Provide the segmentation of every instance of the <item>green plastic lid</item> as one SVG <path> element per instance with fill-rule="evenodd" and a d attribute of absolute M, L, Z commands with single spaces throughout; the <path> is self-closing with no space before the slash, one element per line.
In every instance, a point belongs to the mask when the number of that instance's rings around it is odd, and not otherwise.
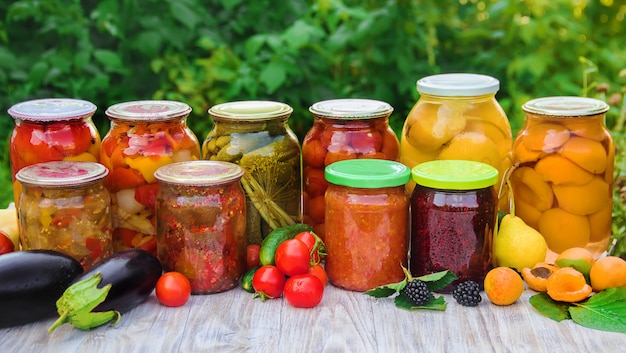
<path fill-rule="evenodd" d="M 337 185 L 361 188 L 379 188 L 401 186 L 410 181 L 410 172 L 409 168 L 402 164 L 394 161 L 375 159 L 352 159 L 335 162 L 327 166 L 325 170 L 325 177 L 328 182 Z"/>
<path fill-rule="evenodd" d="M 449 190 L 469 190 L 480 189 L 492 186 L 496 184 L 498 180 L 498 170 L 490 165 L 480 162 L 465 160 L 433 160 L 416 165 L 412 170 L 412 180 L 418 184 L 426 187 Z"/>

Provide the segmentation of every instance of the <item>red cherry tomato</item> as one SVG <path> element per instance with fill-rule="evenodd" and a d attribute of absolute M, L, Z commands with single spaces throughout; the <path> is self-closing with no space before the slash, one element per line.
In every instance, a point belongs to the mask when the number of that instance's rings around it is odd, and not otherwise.
<path fill-rule="evenodd" d="M 317 264 L 312 266 L 307 270 L 307 274 L 309 274 L 313 275 L 319 279 L 325 287 L 327 285 L 328 279 L 327 274 L 323 266 L 319 264 Z"/>
<path fill-rule="evenodd" d="M 310 308 L 319 304 L 323 298 L 324 286 L 320 280 L 316 276 L 308 274 L 303 274 L 291 277 L 285 282 L 284 293 L 285 298 L 292 306 L 300 308 Z"/>
<path fill-rule="evenodd" d="M 157 298 L 161 304 L 171 307 L 176 307 L 184 305 L 188 300 L 191 294 L 191 285 L 189 280 L 182 274 L 178 272 L 167 272 L 158 279 L 155 290 Z"/>
<path fill-rule="evenodd" d="M 0 232 L 0 255 L 7 253 L 13 252 L 15 249 L 14 250 L 14 245 L 12 241 L 5 232 L 1 231 Z"/>
<path fill-rule="evenodd" d="M 284 274 L 288 276 L 293 276 L 299 274 L 303 274 L 307 272 L 310 262 L 310 253 L 306 244 L 297 239 L 290 239 L 282 242 L 277 248 L 275 257 L 276 267 Z"/>
<path fill-rule="evenodd" d="M 249 270 L 255 267 L 260 265 L 259 255 L 260 251 L 260 245 L 258 244 L 248 244 L 246 250 L 246 254 L 247 254 L 246 258 L 247 270 Z"/>
<path fill-rule="evenodd" d="M 318 264 L 325 255 L 325 245 L 323 242 L 316 234 L 309 231 L 305 231 L 298 234 L 293 238 L 299 240 L 306 244 L 309 250 L 310 254 L 310 266 Z"/>
<path fill-rule="evenodd" d="M 310 231 L 305 231 L 298 234 L 293 238 L 301 241 L 307 245 L 308 249 L 312 251 L 314 249 L 316 240 L 314 236 L 312 235 Z"/>
<path fill-rule="evenodd" d="M 262 300 L 276 298 L 282 294 L 285 282 L 285 276 L 276 266 L 270 265 L 265 265 L 257 269 L 252 278 L 252 285 L 257 296 L 261 298 Z"/>

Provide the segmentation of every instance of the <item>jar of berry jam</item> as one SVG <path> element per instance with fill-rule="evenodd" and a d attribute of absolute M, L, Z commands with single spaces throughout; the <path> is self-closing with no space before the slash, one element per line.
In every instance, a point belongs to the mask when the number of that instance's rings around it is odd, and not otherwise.
<path fill-rule="evenodd" d="M 509 176 L 514 195 L 515 213 L 530 226 L 538 230 L 545 237 L 548 247 L 547 261 L 554 261 L 562 251 L 572 247 L 584 247 L 599 257 L 607 248 L 611 236 L 613 183 L 615 150 L 613 139 L 604 124 L 605 115 L 610 106 L 601 100 L 581 97 L 544 97 L 529 101 L 522 107 L 526 114 L 525 124 L 516 137 L 513 149 L 513 160 L 515 168 Z"/>
<path fill-rule="evenodd" d="M 405 276 L 401 266 L 407 267 L 407 261 L 409 234 L 409 196 L 405 188 L 410 176 L 410 170 L 399 162 L 376 159 L 354 159 L 332 163 L 325 170 L 325 176 L 329 184 L 326 194 L 326 248 L 327 254 L 325 266 L 329 280 L 334 285 L 344 289 L 356 291 L 365 291 L 381 285 L 401 281 Z"/>
<path fill-rule="evenodd" d="M 159 167 L 175 162 L 197 160 L 201 159 L 200 144 L 193 132 L 187 126 L 186 119 L 192 110 L 187 104 L 174 101 L 147 100 L 119 103 L 108 108 L 105 113 L 111 122 L 111 128 L 103 138 L 100 158 L 100 162 L 111 170 L 104 182 L 112 197 L 113 230 L 114 251 L 130 248 L 141 248 L 156 255 L 155 201 L 159 186 L 153 174 Z"/>
<path fill-rule="evenodd" d="M 16 206 L 21 190 L 21 184 L 15 178 L 17 172 L 26 166 L 38 163 L 63 160 L 70 161 L 83 161 L 98 162 L 101 138 L 91 118 L 97 109 L 93 103 L 84 100 L 64 98 L 53 98 L 26 101 L 14 105 L 7 111 L 15 119 L 15 124 L 10 141 L 10 157 L 14 196 Z"/>
<path fill-rule="evenodd" d="M 492 267 L 492 248 L 493 234 L 497 219 L 498 199 L 494 185 L 498 182 L 498 170 L 486 163 L 464 160 L 436 160 L 419 164 L 412 169 L 412 178 L 416 185 L 411 196 L 411 236 L 410 269 L 413 276 L 420 276 L 446 270 L 452 271 L 460 280 L 445 288 L 444 292 L 451 291 L 459 281 L 468 280 L 476 281 L 482 286 L 486 274 Z"/>
<path fill-rule="evenodd" d="M 85 269 L 112 254 L 112 227 L 110 209 L 110 196 L 103 184 L 104 177 L 108 174 L 108 170 L 101 164 L 94 162 L 55 161 L 34 164 L 23 168 L 17 172 L 16 177 L 23 185 L 18 211 L 20 226 L 20 238 L 23 250 L 42 249 L 59 251 L 74 257 Z"/>
<path fill-rule="evenodd" d="M 318 235 L 323 238 L 325 233 L 325 208 L 324 194 L 327 188 L 328 184 L 324 177 L 324 171 L 325 167 L 336 161 L 352 159 L 382 159 L 398 161 L 399 140 L 389 125 L 389 117 L 394 110 L 388 103 L 380 101 L 367 99 L 334 99 L 315 103 L 309 109 L 315 119 L 313 125 L 304 138 L 302 147 L 304 222 L 314 227 Z"/>
<path fill-rule="evenodd" d="M 239 182 L 245 170 L 234 163 L 202 160 L 174 163 L 161 167 L 154 173 L 160 184 L 156 206 L 157 222 L 158 256 L 166 271 L 178 271 L 190 279 L 193 294 L 205 294 L 225 291 L 236 286 L 246 269 L 246 197 Z"/>

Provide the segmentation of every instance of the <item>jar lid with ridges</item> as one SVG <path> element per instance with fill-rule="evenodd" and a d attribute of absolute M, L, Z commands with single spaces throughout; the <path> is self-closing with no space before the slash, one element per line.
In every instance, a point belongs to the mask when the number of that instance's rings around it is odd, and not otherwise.
<path fill-rule="evenodd" d="M 389 104 L 382 101 L 369 99 L 349 98 L 343 99 L 336 99 L 320 101 L 312 105 L 308 110 L 316 116 L 337 119 L 347 119 L 351 120 L 362 119 L 366 119 L 389 116 L 393 111 L 393 107 Z"/>
<path fill-rule="evenodd" d="M 481 189 L 495 185 L 498 180 L 498 170 L 492 166 L 485 163 L 467 160 L 434 160 L 417 164 L 411 171 L 412 179 L 416 184 L 431 188 L 449 190 L 470 190 Z"/>
<path fill-rule="evenodd" d="M 325 168 L 325 177 L 328 182 L 337 185 L 360 188 L 380 188 L 402 186 L 410 181 L 410 171 L 408 167 L 398 162 L 379 159 L 352 159 L 335 162 L 329 165 Z"/>
<path fill-rule="evenodd" d="M 111 106 L 104 112 L 108 117 L 114 119 L 118 119 L 128 121 L 166 121 L 185 117 L 189 115 L 192 110 L 190 106 L 185 103 L 176 101 L 162 100 L 144 100 L 142 101 L 132 101 L 120 103 Z"/>
<path fill-rule="evenodd" d="M 477 96 L 496 93 L 499 89 L 499 80 L 493 77 L 487 75 L 467 73 L 451 73 L 447 74 L 441 74 L 424 77 L 417 81 L 416 85 L 419 93 L 446 97 L 457 96 L 466 97 Z"/>
<path fill-rule="evenodd" d="M 244 169 L 238 165 L 230 162 L 202 160 L 190 161 L 178 162 L 165 165 L 159 168 L 155 171 L 154 176 L 159 181 L 173 184 L 195 186 L 211 186 L 224 184 L 238 180 L 244 175 Z"/>
<path fill-rule="evenodd" d="M 524 104 L 522 108 L 525 112 L 540 115 L 559 117 L 565 117 L 588 116 L 602 114 L 608 111 L 610 108 L 608 104 L 601 100 L 586 97 L 566 96 L 555 96 L 553 97 L 544 97 L 531 100 Z"/>
<path fill-rule="evenodd" d="M 32 121 L 39 121 L 43 122 L 48 121 L 78 120 L 90 117 L 94 114 L 97 108 L 93 103 L 84 100 L 68 98 L 46 98 L 21 102 L 16 104 L 9 108 L 8 113 L 14 118 Z"/>
<path fill-rule="evenodd" d="M 55 161 L 49 162 L 39 163 L 24 167 L 16 173 L 16 179 L 24 184 L 48 187 L 56 187 L 79 186 L 97 181 L 102 179 L 108 175 L 109 171 L 104 165 L 95 162 L 75 161 Z"/>
<path fill-rule="evenodd" d="M 208 112 L 213 119 L 220 119 L 250 121 L 258 121 L 269 120 L 288 117 L 293 111 L 292 107 L 284 103 L 272 101 L 249 100 L 251 101 L 241 101 L 229 102 L 216 105 L 210 108 Z"/>

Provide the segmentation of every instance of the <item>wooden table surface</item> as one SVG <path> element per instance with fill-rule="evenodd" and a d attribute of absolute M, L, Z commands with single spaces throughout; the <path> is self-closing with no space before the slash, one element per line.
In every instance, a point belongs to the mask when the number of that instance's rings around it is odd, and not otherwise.
<path fill-rule="evenodd" d="M 598 353 L 626 351 L 626 334 L 600 331 L 582 327 L 569 320 L 558 323 L 542 316 L 533 309 L 527 300 L 534 292 L 527 290 L 515 304 L 505 307 L 492 305 L 483 293 L 483 300 L 478 307 L 462 307 L 449 295 L 444 295 L 449 307 L 444 312 L 425 310 L 406 311 L 395 307 L 391 298 L 375 299 L 361 293 L 345 291 L 328 285 L 322 303 L 313 309 L 292 308 L 283 298 L 262 302 L 239 288 L 218 294 L 191 297 L 184 307 L 172 308 L 161 306 L 153 294 L 143 303 L 123 316 L 116 326 L 105 325 L 90 331 L 80 331 L 67 323 L 48 335 L 47 329 L 54 319 L 17 327 L 0 330 L 0 353 L 33 352 L 95 353 L 104 352 L 272 352 L 299 353 L 322 352 L 509 352 L 591 352 Z"/>

